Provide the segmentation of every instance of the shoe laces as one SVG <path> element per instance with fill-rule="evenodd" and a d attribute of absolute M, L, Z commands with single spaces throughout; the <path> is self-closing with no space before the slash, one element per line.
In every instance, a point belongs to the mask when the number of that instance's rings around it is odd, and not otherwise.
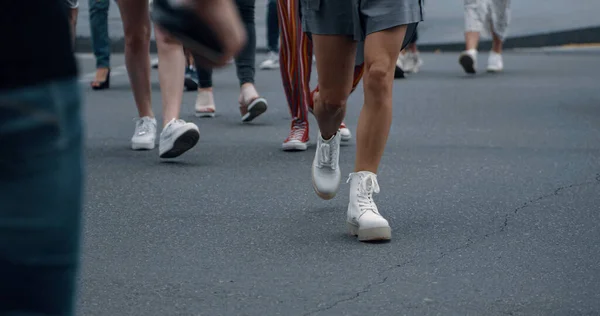
<path fill-rule="evenodd" d="M 143 135 L 147 133 L 151 133 L 152 131 L 152 125 L 153 125 L 150 119 L 144 118 L 138 118 L 133 120 L 137 121 L 136 122 L 136 134 L 139 135 Z"/>
<path fill-rule="evenodd" d="M 305 131 L 305 127 L 301 125 L 297 125 L 293 126 L 288 137 L 288 139 L 296 139 L 300 140 L 303 138 Z"/>
<path fill-rule="evenodd" d="M 358 189 L 357 202 L 362 214 L 363 212 L 370 211 L 376 214 L 380 215 L 376 206 L 373 199 L 373 193 L 380 193 L 380 188 L 377 181 L 377 176 L 374 174 L 368 174 L 361 178 L 358 185 Z M 355 173 L 354 174 L 350 174 L 347 183 L 350 181 L 353 176 L 360 176 Z"/>
<path fill-rule="evenodd" d="M 337 158 L 338 153 L 335 146 L 331 146 L 331 145 L 332 144 L 324 142 L 320 144 L 320 150 L 319 148 L 320 153 L 319 166 L 320 168 L 327 167 L 332 169 L 336 169 L 335 162 Z"/>

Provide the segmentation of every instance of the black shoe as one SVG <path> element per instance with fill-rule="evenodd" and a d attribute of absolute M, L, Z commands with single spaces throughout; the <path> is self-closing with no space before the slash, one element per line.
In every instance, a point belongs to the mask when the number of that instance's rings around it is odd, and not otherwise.
<path fill-rule="evenodd" d="M 198 75 L 196 69 L 190 66 L 186 68 L 185 73 L 185 79 L 184 84 L 186 92 L 187 91 L 196 91 L 198 88 Z"/>
<path fill-rule="evenodd" d="M 223 49 L 221 44 L 217 41 L 213 31 L 202 21 L 197 17 L 192 8 L 185 6 L 173 6 L 170 0 L 153 0 L 151 15 L 152 20 L 166 31 L 181 41 L 184 47 L 188 48 L 210 61 L 217 63 L 222 59 Z"/>
<path fill-rule="evenodd" d="M 405 78 L 404 72 L 400 67 L 396 65 L 395 67 L 394 78 L 396 79 L 400 79 Z"/>

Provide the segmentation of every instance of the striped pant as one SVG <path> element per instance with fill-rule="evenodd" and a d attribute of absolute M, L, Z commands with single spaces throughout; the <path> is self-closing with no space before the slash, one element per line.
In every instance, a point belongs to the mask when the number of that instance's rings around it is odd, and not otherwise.
<path fill-rule="evenodd" d="M 312 101 L 310 97 L 310 81 L 312 66 L 312 40 L 302 30 L 301 24 L 300 5 L 300 0 L 277 0 L 277 7 L 279 22 L 281 44 L 280 45 L 280 68 L 284 89 L 287 99 L 292 119 L 304 122 L 308 122 L 308 107 Z M 363 72 L 363 64 L 355 66 L 353 89 L 354 90 L 362 78 Z"/>

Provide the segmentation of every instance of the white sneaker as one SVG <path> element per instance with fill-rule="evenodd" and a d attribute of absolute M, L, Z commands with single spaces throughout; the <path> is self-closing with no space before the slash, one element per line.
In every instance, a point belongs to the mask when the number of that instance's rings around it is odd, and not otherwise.
<path fill-rule="evenodd" d="M 134 133 L 131 139 L 131 148 L 134 150 L 152 150 L 155 146 L 155 142 L 157 126 L 156 119 L 146 116 L 136 120 L 136 125 Z"/>
<path fill-rule="evenodd" d="M 477 51 L 474 49 L 470 49 L 472 50 L 467 50 L 461 53 L 459 58 L 459 62 L 460 64 L 463 68 L 466 73 L 470 74 L 474 74 L 476 73 L 477 61 Z"/>
<path fill-rule="evenodd" d="M 400 54 L 399 58 L 401 61 L 401 67 L 405 72 L 412 73 L 417 73 L 422 65 L 423 63 L 422 59 L 420 57 L 419 53 L 408 52 L 405 54 Z"/>
<path fill-rule="evenodd" d="M 216 109 L 215 106 L 213 92 L 211 91 L 201 90 L 203 91 L 198 91 L 196 100 L 195 105 L 195 116 L 200 117 L 214 117 Z"/>
<path fill-rule="evenodd" d="M 279 60 L 279 56 L 277 53 L 273 52 L 269 52 L 267 59 L 260 64 L 259 68 L 262 70 L 274 69 L 278 69 L 280 66 Z"/>
<path fill-rule="evenodd" d="M 159 154 L 160 158 L 174 158 L 179 156 L 190 149 L 195 146 L 199 139 L 199 129 L 195 124 L 186 122 L 180 119 L 173 119 L 164 127 L 160 135 L 159 148 Z"/>
<path fill-rule="evenodd" d="M 346 142 L 350 141 L 352 137 L 351 131 L 347 127 L 344 122 L 342 122 L 339 129 L 340 134 L 341 138 L 341 141 Z"/>
<path fill-rule="evenodd" d="M 489 55 L 488 62 L 487 71 L 490 72 L 501 72 L 503 69 L 503 60 L 502 55 L 497 53 L 493 51 L 491 51 Z"/>
<path fill-rule="evenodd" d="M 359 172 L 350 174 L 347 182 L 350 182 L 350 190 L 349 203 L 347 213 L 347 223 L 349 230 L 352 235 L 357 236 L 359 241 L 368 241 L 391 240 L 391 229 L 387 220 L 381 216 L 373 199 L 373 193 L 379 193 L 380 189 L 377 180 L 376 174 L 366 171 Z"/>
<path fill-rule="evenodd" d="M 311 170 L 313 187 L 318 196 L 326 200 L 332 199 L 338 191 L 341 178 L 341 173 L 339 167 L 339 160 L 340 140 L 341 136 L 339 130 L 330 140 L 324 140 L 319 133 L 316 151 Z"/>

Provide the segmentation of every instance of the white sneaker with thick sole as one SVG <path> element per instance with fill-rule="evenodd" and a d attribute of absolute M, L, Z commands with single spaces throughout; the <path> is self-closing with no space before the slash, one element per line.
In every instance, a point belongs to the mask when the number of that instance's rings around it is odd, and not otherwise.
<path fill-rule="evenodd" d="M 491 51 L 488 58 L 487 72 L 499 72 L 503 71 L 503 60 L 502 55 L 497 53 L 493 51 Z"/>
<path fill-rule="evenodd" d="M 391 239 L 391 229 L 387 220 L 381 216 L 373 199 L 373 193 L 379 193 L 380 189 L 377 180 L 376 174 L 366 171 L 363 171 L 349 174 L 348 181 L 350 185 L 349 203 L 347 213 L 347 222 L 348 228 L 351 234 L 358 237 L 359 241 L 383 241 Z"/>
<path fill-rule="evenodd" d="M 179 156 L 195 146 L 199 139 L 199 129 L 194 123 L 187 123 L 183 120 L 179 119 L 172 119 L 164 128 L 160 135 L 159 148 L 159 154 L 160 158 L 174 158 Z"/>
<path fill-rule="evenodd" d="M 460 54 L 459 61 L 460 65 L 461 65 L 466 73 L 470 74 L 474 74 L 476 73 L 477 61 L 477 52 L 475 49 L 473 49 L 464 51 Z"/>
<path fill-rule="evenodd" d="M 339 188 L 341 177 L 341 173 L 339 167 L 339 153 L 341 136 L 339 130 L 335 135 L 328 140 L 324 140 L 319 133 L 316 151 L 311 170 L 313 187 L 317 195 L 323 199 L 327 200 L 332 199 L 336 195 Z"/>
<path fill-rule="evenodd" d="M 131 139 L 131 148 L 134 150 L 152 150 L 155 146 L 155 142 L 157 126 L 156 119 L 151 117 L 146 116 L 141 118 L 136 119 L 136 125 L 134 133 Z"/>

